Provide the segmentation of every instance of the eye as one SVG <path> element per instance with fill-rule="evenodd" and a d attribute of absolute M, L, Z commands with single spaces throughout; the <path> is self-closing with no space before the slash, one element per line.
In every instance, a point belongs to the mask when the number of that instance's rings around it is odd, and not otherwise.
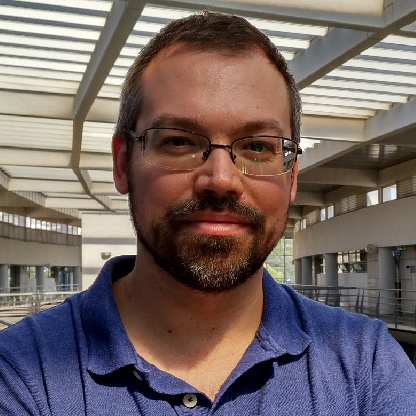
<path fill-rule="evenodd" d="M 264 152 L 268 152 L 273 151 L 272 147 L 270 144 L 270 143 L 259 141 L 255 141 L 257 142 L 251 142 L 247 144 L 246 149 L 255 152 L 260 153 Z"/>
<path fill-rule="evenodd" d="M 188 139 L 181 137 L 170 137 L 166 139 L 165 138 L 163 145 L 170 145 L 176 147 L 191 145 L 193 145 L 193 143 Z"/>

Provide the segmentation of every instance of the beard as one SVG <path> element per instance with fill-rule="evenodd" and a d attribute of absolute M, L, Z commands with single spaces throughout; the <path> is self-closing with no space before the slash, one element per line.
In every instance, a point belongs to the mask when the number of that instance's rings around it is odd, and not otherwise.
<path fill-rule="evenodd" d="M 220 197 L 215 194 L 207 194 L 195 199 L 182 202 L 172 206 L 162 217 L 152 221 L 148 234 L 144 233 L 140 223 L 135 206 L 134 187 L 129 183 L 129 202 L 132 219 L 137 237 L 141 243 L 150 254 L 157 265 L 163 269 L 179 282 L 192 289 L 205 293 L 219 293 L 230 290 L 246 282 L 258 271 L 283 233 L 287 215 L 279 225 L 275 224 L 267 229 L 265 216 L 254 208 L 239 202 L 227 195 Z M 208 209 L 215 212 L 226 212 L 240 216 L 247 222 L 247 231 L 238 235 L 217 236 L 198 233 L 186 226 L 186 215 L 201 212 Z M 276 229 L 280 226 L 280 234 L 276 235 Z"/>

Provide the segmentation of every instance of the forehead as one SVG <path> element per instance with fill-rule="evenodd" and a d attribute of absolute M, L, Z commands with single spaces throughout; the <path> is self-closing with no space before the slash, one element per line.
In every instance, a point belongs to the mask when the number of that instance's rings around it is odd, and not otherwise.
<path fill-rule="evenodd" d="M 143 74 L 143 106 L 138 121 L 138 128 L 148 128 L 162 113 L 173 117 L 190 118 L 199 121 L 200 126 L 217 124 L 225 128 L 228 121 L 237 124 L 265 119 L 275 119 L 286 128 L 290 129 L 290 116 L 288 91 L 283 77 L 275 66 L 259 48 L 236 54 L 214 51 L 202 51 L 185 44 L 178 44 L 161 51 L 151 62 Z"/>

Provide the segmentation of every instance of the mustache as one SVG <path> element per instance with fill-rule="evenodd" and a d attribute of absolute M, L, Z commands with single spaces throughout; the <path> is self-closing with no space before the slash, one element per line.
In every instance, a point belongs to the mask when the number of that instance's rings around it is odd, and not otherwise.
<path fill-rule="evenodd" d="M 260 228 L 265 226 L 265 219 L 264 215 L 254 208 L 248 205 L 242 203 L 236 200 L 230 195 L 219 196 L 214 194 L 207 194 L 199 197 L 182 202 L 177 204 L 168 210 L 165 217 L 168 222 L 172 224 L 180 222 L 187 215 L 207 210 L 211 210 L 215 212 L 226 212 L 237 215 L 241 217 L 255 228 Z"/>

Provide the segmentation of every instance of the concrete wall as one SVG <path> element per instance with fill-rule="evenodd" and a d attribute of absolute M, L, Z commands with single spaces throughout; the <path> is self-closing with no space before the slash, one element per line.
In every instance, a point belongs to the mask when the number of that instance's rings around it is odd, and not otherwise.
<path fill-rule="evenodd" d="M 33 266 L 53 265 L 72 267 L 81 266 L 81 247 L 77 246 L 71 246 L 47 244 L 21 241 L 17 240 L 0 238 L 0 264 L 28 265 Z"/>
<path fill-rule="evenodd" d="M 374 244 L 380 247 L 384 247 L 416 244 L 416 236 L 413 215 L 416 211 L 416 196 L 415 196 L 364 208 L 347 214 L 335 217 L 316 224 L 296 233 L 294 237 L 294 258 L 326 253 L 363 249 L 369 244 Z"/>
<path fill-rule="evenodd" d="M 126 254 L 136 254 L 136 238 L 131 224 L 129 215 L 113 214 L 104 213 L 100 214 L 87 213 L 82 215 L 82 289 L 86 289 L 92 284 L 106 260 L 102 260 L 102 253 L 106 252 L 111 253 L 111 257 Z"/>

